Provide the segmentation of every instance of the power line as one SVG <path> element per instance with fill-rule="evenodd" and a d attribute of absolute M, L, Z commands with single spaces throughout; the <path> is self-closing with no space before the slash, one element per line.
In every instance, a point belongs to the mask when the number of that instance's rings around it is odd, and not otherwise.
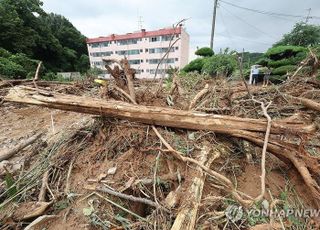
<path fill-rule="evenodd" d="M 229 39 L 231 43 L 233 43 L 232 38 L 232 37 L 224 20 L 224 18 L 221 10 L 220 13 L 221 14 L 219 14 L 221 18 L 221 20 L 225 28 Z"/>
<path fill-rule="evenodd" d="M 232 36 L 231 35 L 231 39 L 234 40 L 243 40 L 248 42 L 266 45 L 270 46 L 274 43 L 270 42 L 263 42 L 255 40 L 243 38 L 244 37 Z M 223 37 L 228 38 L 228 35 L 223 33 L 215 33 L 218 35 Z"/>
<path fill-rule="evenodd" d="M 222 2 L 231 6 L 245 10 L 253 12 L 267 15 L 272 16 L 288 17 L 295 18 L 305 19 L 306 17 L 307 16 L 300 15 L 296 15 L 280 13 L 275 12 L 265 11 L 249 8 L 237 5 L 223 0 L 220 0 L 220 2 Z M 310 16 L 309 14 L 308 18 L 316 19 L 320 19 L 320 17 L 316 16 Z"/>
<path fill-rule="evenodd" d="M 263 31 L 257 27 L 249 23 L 240 17 L 234 14 L 230 11 L 225 8 L 226 7 L 221 6 L 222 9 L 223 7 L 223 9 L 234 17 L 238 19 L 247 25 L 251 27 L 257 31 L 263 34 L 264 34 L 269 37 L 273 39 L 277 39 L 276 37 L 272 36 L 269 34 Z"/>

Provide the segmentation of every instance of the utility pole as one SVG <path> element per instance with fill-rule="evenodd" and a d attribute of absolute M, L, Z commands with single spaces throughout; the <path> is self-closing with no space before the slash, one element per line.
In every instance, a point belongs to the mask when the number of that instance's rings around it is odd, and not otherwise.
<path fill-rule="evenodd" d="M 307 8 L 308 14 L 309 15 L 307 15 L 305 23 L 307 24 L 309 20 L 311 17 L 310 18 L 311 8 L 309 8 L 308 10 Z"/>
<path fill-rule="evenodd" d="M 217 10 L 218 0 L 214 0 L 214 7 L 213 11 L 212 26 L 211 35 L 210 48 L 213 49 L 213 45 L 214 37 L 215 30 L 216 14 Z"/>

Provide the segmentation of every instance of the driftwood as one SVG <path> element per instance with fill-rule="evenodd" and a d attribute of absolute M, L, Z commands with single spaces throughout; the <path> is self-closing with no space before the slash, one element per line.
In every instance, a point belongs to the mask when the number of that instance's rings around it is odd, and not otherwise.
<path fill-rule="evenodd" d="M 10 158 L 28 146 L 32 144 L 39 139 L 39 138 L 42 134 L 43 133 L 39 133 L 31 137 L 14 148 L 2 154 L 0 154 L 0 162 L 4 160 L 6 160 Z"/>
<path fill-rule="evenodd" d="M 203 113 L 151 106 L 135 105 L 123 102 L 115 101 L 106 101 L 101 99 L 59 94 L 47 91 L 39 91 L 35 89 L 21 86 L 12 88 L 4 99 L 6 101 L 37 105 L 45 107 L 90 114 L 101 115 L 145 123 L 152 125 L 156 125 L 197 130 L 206 130 L 224 134 L 233 134 L 236 130 L 250 131 L 264 133 L 267 125 L 267 121 L 260 119 L 241 118 L 232 116 L 216 115 L 212 115 Z M 279 120 L 273 122 L 271 129 L 271 134 L 285 134 L 289 133 L 293 134 L 312 133 L 317 129 L 314 124 L 305 124 L 301 122 L 288 122 Z"/>
<path fill-rule="evenodd" d="M 187 201 L 188 205 L 183 208 L 179 212 L 173 225 L 171 229 L 174 230 L 191 230 L 195 229 L 198 211 L 200 204 L 204 185 L 206 176 L 201 168 L 199 166 L 198 173 L 194 178 L 190 189 L 189 190 L 190 194 Z M 202 150 L 200 154 L 200 158 L 199 162 L 209 168 L 214 159 L 214 157 L 210 156 L 210 150 L 206 145 Z"/>

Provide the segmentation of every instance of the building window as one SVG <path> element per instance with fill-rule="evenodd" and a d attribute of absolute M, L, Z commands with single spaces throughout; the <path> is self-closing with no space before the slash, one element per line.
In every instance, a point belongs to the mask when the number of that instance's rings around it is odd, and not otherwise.
<path fill-rule="evenodd" d="M 179 50 L 179 47 L 175 47 L 176 50 Z"/>
<path fill-rule="evenodd" d="M 103 62 L 101 61 L 96 61 L 98 62 L 93 62 L 93 65 L 98 66 L 103 66 Z"/>
<path fill-rule="evenodd" d="M 121 40 L 117 41 L 117 45 L 126 45 L 137 44 L 138 43 L 138 39 L 129 39 L 125 40 Z"/>
<path fill-rule="evenodd" d="M 161 37 L 161 40 L 164 41 L 170 41 L 172 37 L 172 35 L 165 35 Z"/>
<path fill-rule="evenodd" d="M 167 58 L 169 59 L 165 59 L 161 62 L 164 64 L 165 62 L 167 64 L 174 63 L 175 59 L 173 58 Z M 161 59 L 149 59 L 149 64 L 158 64 L 159 63 Z"/>
<path fill-rule="evenodd" d="M 124 50 L 116 51 L 116 54 L 121 55 L 136 55 L 140 54 L 140 50 L 136 49 L 137 50 Z"/>
<path fill-rule="evenodd" d="M 175 60 L 177 63 L 179 59 L 177 58 L 175 58 Z"/>
<path fill-rule="evenodd" d="M 157 71 L 157 74 L 165 74 L 166 72 L 166 70 L 164 69 L 150 69 L 149 72 L 151 74 L 155 74 Z"/>
<path fill-rule="evenodd" d="M 112 56 L 110 55 L 114 53 L 111 51 L 107 52 L 94 52 L 89 54 L 94 57 L 99 57 L 110 56 Z"/>
<path fill-rule="evenodd" d="M 149 53 L 151 54 L 152 53 L 166 53 L 168 51 L 168 47 L 164 47 L 162 48 L 153 48 L 149 49 Z M 174 52 L 174 48 L 172 47 L 170 51 L 170 52 Z"/>
<path fill-rule="evenodd" d="M 141 58 L 140 62 L 143 63 L 143 60 Z"/>
<path fill-rule="evenodd" d="M 102 45 L 104 47 L 108 47 L 109 46 L 109 42 L 103 42 Z"/>
<path fill-rule="evenodd" d="M 151 37 L 149 41 L 151 42 L 155 42 L 160 41 L 160 37 Z"/>
<path fill-rule="evenodd" d="M 101 44 L 99 43 L 92 43 L 91 46 L 92 48 L 96 48 L 101 46 Z"/>
<path fill-rule="evenodd" d="M 143 51 L 143 49 L 140 49 L 140 53 L 144 52 Z"/>
<path fill-rule="evenodd" d="M 146 54 L 148 51 L 148 49 L 145 49 Z"/>
<path fill-rule="evenodd" d="M 140 64 L 140 60 L 128 60 L 128 63 L 131 65 L 135 65 Z"/>

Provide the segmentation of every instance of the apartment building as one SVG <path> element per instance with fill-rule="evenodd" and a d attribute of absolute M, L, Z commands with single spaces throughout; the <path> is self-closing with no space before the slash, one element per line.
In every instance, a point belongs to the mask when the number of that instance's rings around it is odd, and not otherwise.
<path fill-rule="evenodd" d="M 87 39 L 87 44 L 91 67 L 97 67 L 105 70 L 104 64 L 102 60 L 103 58 L 110 59 L 115 59 L 119 60 L 125 57 L 129 60 L 131 67 L 137 70 L 136 78 L 153 78 L 158 64 L 167 51 L 169 50 L 170 44 L 174 44 L 166 57 L 159 66 L 157 73 L 157 77 L 163 76 L 169 67 L 177 67 L 180 69 L 184 67 L 188 63 L 189 51 L 189 36 L 181 24 L 178 28 L 166 28 L 153 31 L 147 31 L 143 28 L 141 31 L 120 35 L 113 34 L 109 36 L 105 37 L 91 38 Z"/>

